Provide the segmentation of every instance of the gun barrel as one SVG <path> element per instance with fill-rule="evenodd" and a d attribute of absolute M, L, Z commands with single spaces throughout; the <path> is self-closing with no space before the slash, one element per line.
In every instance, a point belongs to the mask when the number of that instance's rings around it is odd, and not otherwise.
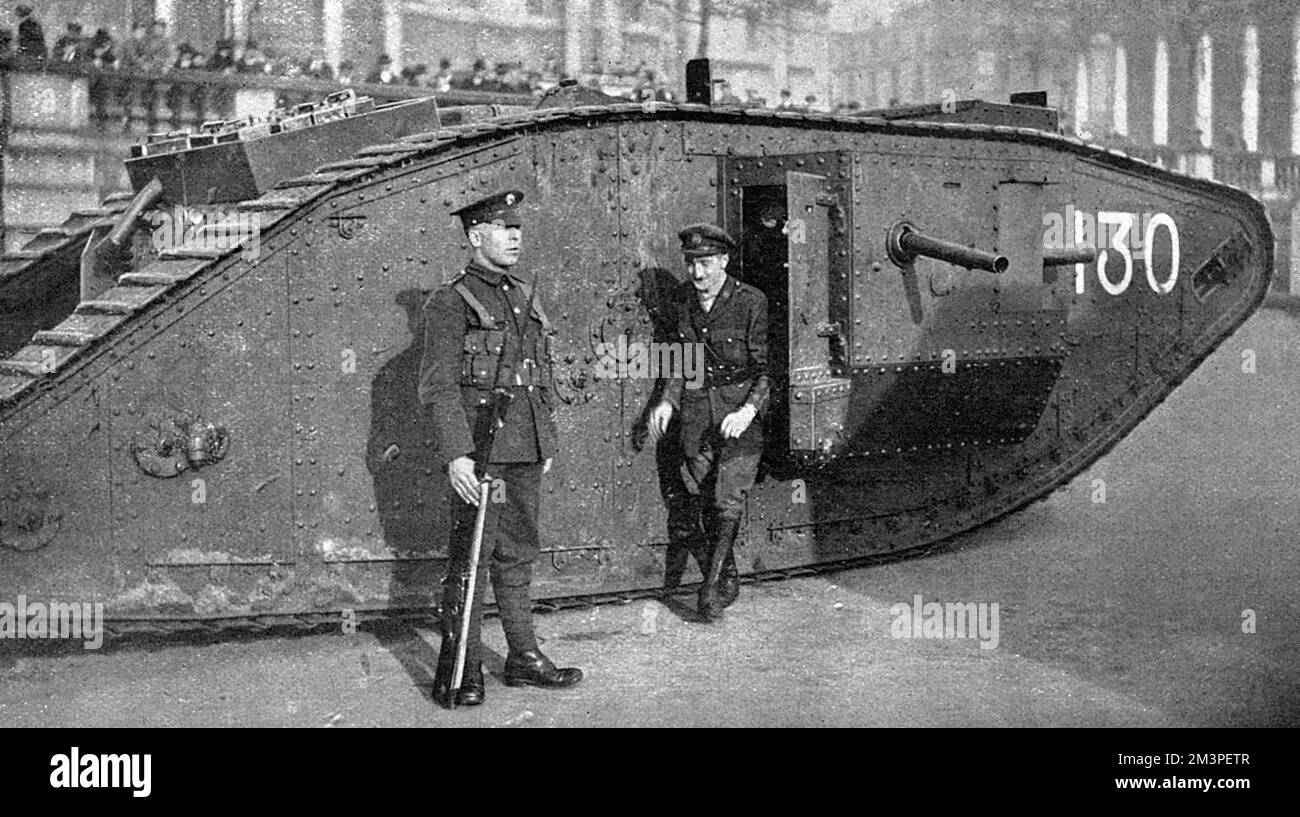
<path fill-rule="evenodd" d="M 110 232 L 106 237 L 107 241 L 115 247 L 120 248 L 131 236 L 145 212 L 153 206 L 161 196 L 163 190 L 162 183 L 155 177 L 135 195 Z"/>
<path fill-rule="evenodd" d="M 1079 263 L 1093 263 L 1096 259 L 1096 249 L 1080 247 L 1076 248 L 1044 249 L 1043 262 L 1044 266 L 1061 266 Z"/>
<path fill-rule="evenodd" d="M 910 265 L 917 256 L 924 256 L 971 269 L 977 269 L 995 273 L 1003 273 L 1009 268 L 1009 261 L 1006 256 L 973 248 L 921 234 L 911 225 L 904 222 L 896 225 L 890 231 L 888 245 L 889 257 L 901 267 Z"/>

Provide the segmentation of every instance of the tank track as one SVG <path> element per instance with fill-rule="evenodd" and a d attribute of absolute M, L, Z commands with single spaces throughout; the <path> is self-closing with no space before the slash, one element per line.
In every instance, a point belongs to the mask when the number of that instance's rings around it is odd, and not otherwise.
<path fill-rule="evenodd" d="M 138 643 L 184 643 L 191 640 L 214 639 L 237 635 L 281 635 L 321 633 L 341 628 L 342 618 L 340 610 L 199 619 L 109 619 L 104 624 L 104 643 L 117 647 L 133 646 Z M 750 586 L 799 578 L 823 576 L 847 570 L 896 562 L 961 547 L 961 534 L 952 538 L 900 552 L 862 556 L 843 560 L 743 574 L 739 577 L 742 585 Z M 591 609 L 609 605 L 626 605 L 638 601 L 694 596 L 699 583 L 691 583 L 672 588 L 647 588 L 617 592 L 547 598 L 533 601 L 534 613 L 549 614 L 568 610 Z M 354 621 L 360 626 L 400 622 L 439 627 L 440 608 L 435 607 L 356 609 Z M 484 612 L 487 617 L 497 616 L 496 604 L 488 604 Z"/>

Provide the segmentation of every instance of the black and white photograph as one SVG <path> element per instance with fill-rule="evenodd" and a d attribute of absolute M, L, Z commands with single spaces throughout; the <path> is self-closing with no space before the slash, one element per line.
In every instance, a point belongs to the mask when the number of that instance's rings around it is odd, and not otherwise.
<path fill-rule="evenodd" d="M 1300 4 L 1273 0 L 34 0 L 0 9 L 0 727 L 76 729 L 975 727 L 1125 729 L 1089 787 L 1250 789 L 1253 757 L 1230 739 L 1150 742 L 1132 729 L 1297 727 L 1300 715 Z M 113 764 L 100 731 L 96 747 L 73 741 L 49 760 L 47 789 L 119 786 L 150 797 L 147 766 Z"/>

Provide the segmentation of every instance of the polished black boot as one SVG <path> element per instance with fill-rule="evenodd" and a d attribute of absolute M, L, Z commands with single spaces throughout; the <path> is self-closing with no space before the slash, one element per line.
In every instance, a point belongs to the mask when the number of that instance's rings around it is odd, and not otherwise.
<path fill-rule="evenodd" d="M 666 496 L 668 512 L 667 529 L 669 543 L 665 553 L 664 590 L 673 591 L 680 586 L 690 559 L 694 558 L 702 574 L 707 571 L 706 538 L 702 525 L 698 498 L 683 492 Z"/>
<path fill-rule="evenodd" d="M 698 594 L 697 605 L 698 612 L 705 621 L 715 621 L 721 618 L 725 605 L 721 593 L 722 578 L 726 563 L 730 560 L 734 568 L 734 559 L 732 552 L 739 525 L 738 520 L 720 519 L 715 522 L 712 553 L 710 555 L 707 572 Z"/>
<path fill-rule="evenodd" d="M 453 678 L 456 653 L 456 643 L 454 638 L 443 638 L 433 685 L 433 699 L 440 707 L 452 709 L 458 706 L 476 706 L 482 704 L 485 698 L 485 687 L 481 664 L 477 657 L 477 645 L 471 645 L 471 649 L 467 651 L 465 668 L 460 688 L 457 692 L 453 703 L 451 685 Z"/>
<path fill-rule="evenodd" d="M 450 709 L 460 706 L 475 706 L 484 702 L 485 688 L 479 655 L 479 634 L 481 626 L 481 599 L 475 606 L 467 645 L 465 665 L 460 688 L 453 698 L 451 686 L 453 678 L 459 633 L 461 610 L 461 600 L 465 589 L 462 581 L 444 584 L 443 602 L 440 619 L 442 639 L 433 687 L 433 699 L 439 706 Z"/>
<path fill-rule="evenodd" d="M 724 561 L 718 587 L 718 595 L 721 606 L 725 609 L 733 604 L 738 597 L 740 586 L 733 545 L 728 551 Z"/>
<path fill-rule="evenodd" d="M 506 685 L 513 687 L 527 685 L 549 688 L 562 688 L 574 686 L 582 680 L 583 674 L 579 668 L 559 668 L 537 648 L 526 652 L 509 654 L 505 663 L 504 678 Z"/>
<path fill-rule="evenodd" d="M 670 591 L 679 587 L 690 558 L 694 558 L 702 574 L 706 573 L 708 564 L 704 549 L 704 532 L 697 526 L 693 528 L 669 529 L 669 544 L 665 554 L 665 574 L 664 589 Z"/>
<path fill-rule="evenodd" d="M 682 577 L 688 564 L 689 550 L 685 544 L 671 536 L 665 554 L 664 583 L 664 591 L 672 591 L 680 586 Z"/>
<path fill-rule="evenodd" d="M 477 660 L 472 662 L 467 661 L 461 686 L 458 694 L 457 703 L 461 706 L 476 706 L 482 704 L 485 699 L 485 686 L 481 662 Z"/>

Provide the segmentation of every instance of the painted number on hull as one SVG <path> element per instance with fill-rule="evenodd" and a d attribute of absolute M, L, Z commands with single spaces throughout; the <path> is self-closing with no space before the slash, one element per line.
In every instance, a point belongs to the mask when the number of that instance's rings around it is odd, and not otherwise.
<path fill-rule="evenodd" d="M 1107 245 L 1098 253 L 1096 264 L 1099 283 L 1108 294 L 1119 295 L 1127 290 L 1134 276 L 1135 259 L 1132 245 L 1137 215 L 1129 212 L 1099 211 L 1094 224 L 1089 224 L 1090 213 L 1075 210 L 1074 229 L 1075 246 L 1093 246 L 1094 238 Z M 1145 224 L 1141 232 L 1140 258 L 1144 267 L 1148 286 L 1158 294 L 1166 294 L 1172 291 L 1177 281 L 1180 261 L 1180 245 L 1178 229 L 1172 217 L 1165 213 L 1143 213 L 1142 218 Z M 1168 233 L 1170 245 L 1169 264 L 1162 281 L 1158 279 L 1151 251 L 1159 228 L 1164 228 Z M 1078 295 L 1085 292 L 1085 264 L 1080 263 L 1076 267 L 1075 288 Z"/>

